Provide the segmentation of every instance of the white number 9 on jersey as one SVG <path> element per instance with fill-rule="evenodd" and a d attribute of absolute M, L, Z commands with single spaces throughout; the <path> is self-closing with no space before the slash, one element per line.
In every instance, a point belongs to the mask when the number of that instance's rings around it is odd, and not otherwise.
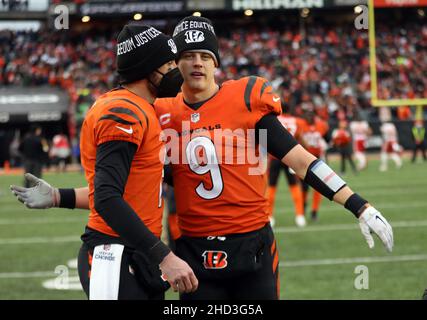
<path fill-rule="evenodd" d="M 216 152 L 213 142 L 207 137 L 200 136 L 193 139 L 187 144 L 186 153 L 187 160 L 191 171 L 199 175 L 203 175 L 209 172 L 212 180 L 212 189 L 206 189 L 204 183 L 202 182 L 196 187 L 196 192 L 201 198 L 209 200 L 216 198 L 223 192 L 223 182 Z M 205 163 L 201 163 L 199 152 L 203 151 Z"/>

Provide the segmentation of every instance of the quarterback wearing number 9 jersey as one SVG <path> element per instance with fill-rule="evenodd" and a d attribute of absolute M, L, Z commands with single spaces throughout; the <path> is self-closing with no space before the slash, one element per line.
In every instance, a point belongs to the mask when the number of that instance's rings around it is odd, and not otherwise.
<path fill-rule="evenodd" d="M 266 194 L 267 182 L 265 173 L 266 165 L 257 148 L 259 144 L 271 154 L 293 169 L 300 178 L 330 199 L 342 204 L 360 218 L 362 232 L 372 248 L 373 242 L 370 232 L 378 233 L 388 250 L 392 249 L 393 239 L 391 228 L 383 216 L 361 197 L 351 191 L 344 181 L 322 161 L 317 159 L 303 148 L 280 123 L 277 118 L 281 111 L 280 98 L 265 79 L 253 76 L 225 82 L 220 86 L 215 82 L 214 71 L 220 64 L 217 39 L 211 21 L 202 17 L 186 17 L 176 26 L 173 37 L 178 49 L 177 65 L 184 79 L 181 93 L 174 98 L 155 100 L 156 112 L 163 130 L 168 157 L 172 170 L 178 220 L 182 235 L 176 242 L 176 254 L 189 263 L 200 281 L 198 291 L 181 294 L 180 299 L 278 299 L 280 291 L 278 271 L 278 250 L 269 221 Z"/>
<path fill-rule="evenodd" d="M 156 99 L 155 108 L 165 134 L 177 132 L 179 140 L 165 144 L 170 153 L 177 152 L 170 159 L 174 184 L 177 210 L 179 214 L 179 226 L 184 235 L 198 237 L 250 232 L 261 228 L 269 221 L 267 201 L 265 195 L 266 190 L 264 166 L 260 163 L 249 163 L 247 158 L 257 154 L 250 129 L 254 131 L 258 121 L 267 114 L 281 114 L 280 98 L 272 92 L 272 88 L 264 78 L 249 77 L 225 82 L 214 96 L 199 107 L 188 105 L 180 92 L 176 98 Z M 178 160 L 177 148 L 180 148 Z M 258 156 L 259 162 L 264 161 Z M 254 174 L 250 174 L 252 167 Z M 174 140 L 172 135 L 169 140 Z"/>
<path fill-rule="evenodd" d="M 271 85 L 264 78 L 248 77 L 225 82 L 209 100 L 193 104 L 186 103 L 182 93 L 173 98 L 157 99 L 155 103 L 156 112 L 161 124 L 166 142 L 166 149 L 172 169 L 176 205 L 179 227 L 183 236 L 176 241 L 177 254 L 191 265 L 198 278 L 201 279 L 199 289 L 195 293 L 181 295 L 181 299 L 221 299 L 254 298 L 277 299 L 279 295 L 278 274 L 278 254 L 273 234 L 269 223 L 268 204 L 266 196 L 266 168 L 263 157 L 258 153 L 255 137 L 258 135 L 257 124 L 265 115 L 278 115 L 281 111 L 280 97 L 273 93 Z"/>

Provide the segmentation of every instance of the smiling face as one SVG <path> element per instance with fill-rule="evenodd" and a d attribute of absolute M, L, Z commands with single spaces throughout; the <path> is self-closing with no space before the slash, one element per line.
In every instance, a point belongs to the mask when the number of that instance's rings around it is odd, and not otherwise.
<path fill-rule="evenodd" d="M 215 70 L 215 63 L 212 57 L 209 53 L 203 52 L 199 52 L 187 51 L 182 53 L 178 62 L 178 66 L 184 79 L 184 83 L 183 90 L 186 89 L 194 93 L 210 92 L 211 90 L 216 88 L 214 76 Z"/>

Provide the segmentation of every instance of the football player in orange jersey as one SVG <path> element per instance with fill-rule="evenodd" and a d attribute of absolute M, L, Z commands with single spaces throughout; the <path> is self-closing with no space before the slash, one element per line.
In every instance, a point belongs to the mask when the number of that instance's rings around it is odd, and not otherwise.
<path fill-rule="evenodd" d="M 280 97 L 274 94 L 271 86 L 264 78 L 248 77 L 218 85 L 214 79 L 215 68 L 220 65 L 217 41 L 212 24 L 208 19 L 190 16 L 181 21 L 175 29 L 174 37 L 179 53 L 178 66 L 184 78 L 182 92 L 175 98 L 156 100 L 156 109 L 167 143 L 174 183 L 177 211 L 182 236 L 176 241 L 177 254 L 188 262 L 199 279 L 199 287 L 194 293 L 181 293 L 181 299 L 279 299 L 278 270 L 278 250 L 268 218 L 268 202 L 265 196 L 266 185 L 265 164 L 259 156 L 258 143 L 274 156 L 293 169 L 298 176 L 330 199 L 343 205 L 359 219 L 361 231 L 371 249 L 375 244 L 370 231 L 378 235 L 389 252 L 393 246 L 393 235 L 391 227 L 383 216 L 363 198 L 356 194 L 323 162 L 305 150 L 278 121 L 277 116 L 280 112 Z M 38 201 L 43 206 L 48 198 L 41 191 L 48 193 L 55 189 L 39 179 L 37 186 L 26 190 L 20 195 L 29 207 Z"/>
<path fill-rule="evenodd" d="M 295 209 L 295 222 L 298 227 L 304 227 L 306 223 L 304 212 L 304 202 L 303 195 L 299 179 L 292 170 L 278 159 L 271 157 L 269 164 L 268 181 L 268 189 L 267 194 L 269 205 L 270 222 L 274 227 L 274 206 L 278 179 L 281 171 L 283 170 L 285 174 Z M 290 114 L 286 105 L 282 101 L 282 114 L 278 116 L 278 119 L 283 126 L 295 137 L 298 126 L 301 126 L 302 119 Z"/>
<path fill-rule="evenodd" d="M 179 258 L 160 240 L 163 208 L 161 194 L 163 164 L 159 156 L 164 150 L 164 143 L 159 139 L 161 129 L 152 104 L 157 96 L 175 96 L 183 82 L 175 63 L 177 50 L 173 40 L 153 27 L 137 25 L 126 25 L 118 35 L 117 54 L 117 66 L 121 81 L 121 86 L 99 97 L 86 115 L 81 132 L 81 158 L 89 188 L 76 193 L 61 189 L 52 194 L 55 203 L 63 207 L 74 207 L 81 202 L 74 197 L 83 191 L 89 200 L 90 214 L 78 260 L 79 274 L 84 291 L 91 300 L 142 299 L 146 300 L 163 299 L 168 281 L 176 291 L 189 292 L 197 289 L 198 281 L 189 265 Z M 19 196 L 25 198 L 18 186 L 13 188 Z M 28 179 L 37 179 L 31 175 Z"/>
<path fill-rule="evenodd" d="M 325 143 L 324 136 L 328 133 L 329 127 L 327 123 L 319 118 L 315 116 L 315 113 L 311 111 L 305 111 L 304 116 L 305 122 L 297 129 L 299 130 L 297 134 L 300 136 L 301 143 L 306 149 L 309 152 L 313 155 L 319 158 L 324 158 L 325 149 L 324 147 Z M 313 190 L 311 217 L 312 221 L 316 221 L 318 216 L 318 212 L 322 198 L 321 193 L 316 190 Z M 306 207 L 308 192 L 309 183 L 303 183 L 303 191 L 304 207 Z"/>

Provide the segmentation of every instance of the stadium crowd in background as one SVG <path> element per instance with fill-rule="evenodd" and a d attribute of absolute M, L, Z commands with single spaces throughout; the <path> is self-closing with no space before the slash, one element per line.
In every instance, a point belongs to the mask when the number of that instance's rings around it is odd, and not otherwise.
<path fill-rule="evenodd" d="M 348 26 L 333 25 L 329 26 L 317 25 L 306 29 L 305 34 L 298 28 L 284 26 L 280 31 L 261 27 L 234 29 L 230 34 L 219 36 L 220 50 L 223 57 L 223 64 L 216 74 L 219 84 L 226 79 L 235 79 L 249 75 L 259 75 L 271 80 L 274 88 L 292 109 L 314 109 L 326 120 L 330 117 L 338 120 L 351 119 L 356 110 L 365 110 L 363 118 L 376 113 L 370 104 L 370 89 L 368 36 L 367 32 Z M 82 118 L 86 110 L 99 95 L 117 84 L 117 76 L 113 72 L 115 64 L 114 48 L 116 33 L 103 31 L 86 33 L 53 33 L 44 31 L 34 32 L 20 32 L 0 31 L 0 84 L 37 85 L 49 84 L 62 87 L 69 92 L 77 113 L 77 118 Z M 422 76 L 427 73 L 427 57 L 425 50 L 427 43 L 427 28 L 408 23 L 398 27 L 378 26 L 378 41 L 382 48 L 378 50 L 378 93 L 380 98 L 414 98 L 427 96 L 427 78 Z M 399 107 L 396 116 L 400 119 L 408 119 L 411 114 L 407 107 Z"/>

